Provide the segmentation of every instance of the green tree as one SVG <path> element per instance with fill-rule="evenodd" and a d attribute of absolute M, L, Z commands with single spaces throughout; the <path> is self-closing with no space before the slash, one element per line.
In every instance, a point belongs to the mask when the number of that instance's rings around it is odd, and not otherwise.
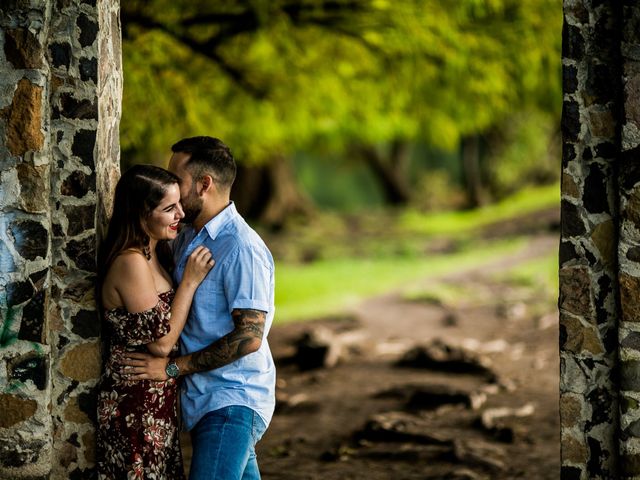
<path fill-rule="evenodd" d="M 445 149 L 456 149 L 464 138 L 483 133 L 524 107 L 553 111 L 559 96 L 559 51 L 560 7 L 550 0 L 468 0 L 452 2 L 443 0 L 231 0 L 223 1 L 141 0 L 123 2 L 125 86 L 122 144 L 127 159 L 165 159 L 168 146 L 174 139 L 203 132 L 218 135 L 232 146 L 245 171 L 254 173 L 246 192 L 253 193 L 254 210 L 276 223 L 289 213 L 305 209 L 305 197 L 292 187 L 287 159 L 296 151 L 339 152 L 366 162 L 379 179 L 389 202 L 402 203 L 409 199 L 407 145 L 417 140 Z"/>

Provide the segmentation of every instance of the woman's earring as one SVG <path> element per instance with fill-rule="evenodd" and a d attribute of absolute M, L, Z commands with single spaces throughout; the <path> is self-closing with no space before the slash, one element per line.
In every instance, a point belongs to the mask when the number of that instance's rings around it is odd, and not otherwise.
<path fill-rule="evenodd" d="M 148 245 L 145 245 L 143 248 L 143 252 L 147 260 L 149 260 L 151 259 L 151 255 L 150 248 Z"/>

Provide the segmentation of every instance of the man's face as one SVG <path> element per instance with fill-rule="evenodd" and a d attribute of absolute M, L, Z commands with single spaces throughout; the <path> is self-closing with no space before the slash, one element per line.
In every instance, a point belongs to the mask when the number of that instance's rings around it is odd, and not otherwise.
<path fill-rule="evenodd" d="M 181 222 L 188 223 L 193 223 L 200 213 L 203 207 L 203 201 L 197 193 L 197 183 L 193 181 L 192 177 L 185 165 L 190 157 L 189 153 L 177 152 L 172 155 L 169 164 L 169 170 L 181 179 L 180 188 L 181 203 L 184 213 L 184 217 Z"/>

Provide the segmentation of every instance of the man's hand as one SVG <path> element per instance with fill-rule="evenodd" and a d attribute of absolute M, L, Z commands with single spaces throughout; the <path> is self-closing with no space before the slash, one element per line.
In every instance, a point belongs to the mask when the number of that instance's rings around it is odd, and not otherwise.
<path fill-rule="evenodd" d="M 258 350 L 262 343 L 266 314 L 265 312 L 251 309 L 234 309 L 231 315 L 235 326 L 234 330 L 203 349 L 188 355 L 177 358 L 181 375 L 185 375 L 219 368 Z M 165 369 L 169 361 L 168 357 L 158 357 L 143 353 L 133 352 L 126 354 L 122 363 L 121 374 L 128 380 L 146 380 L 163 381 L 168 379 Z"/>
<path fill-rule="evenodd" d="M 120 373 L 128 380 L 145 380 L 164 381 L 168 379 L 165 369 L 169 361 L 168 357 L 157 357 L 144 353 L 132 352 L 125 355 L 124 359 L 121 364 L 122 365 Z"/>

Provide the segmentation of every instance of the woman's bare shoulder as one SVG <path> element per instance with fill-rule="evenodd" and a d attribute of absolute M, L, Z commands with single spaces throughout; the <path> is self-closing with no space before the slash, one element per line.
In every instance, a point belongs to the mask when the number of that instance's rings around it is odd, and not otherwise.
<path fill-rule="evenodd" d="M 118 254 L 109 267 L 105 280 L 105 283 L 109 284 L 115 281 L 120 286 L 129 282 L 135 283 L 152 279 L 152 274 L 147 259 L 141 251 L 133 249 L 128 249 Z"/>
<path fill-rule="evenodd" d="M 108 271 L 103 289 L 104 303 L 113 305 L 124 305 L 128 311 L 135 312 L 147 309 L 157 303 L 157 294 L 152 271 L 144 254 L 138 250 L 131 249 L 120 253 L 111 264 Z"/>
<path fill-rule="evenodd" d="M 117 255 L 112 262 L 110 269 L 126 269 L 132 267 L 138 268 L 142 265 L 147 265 L 147 260 L 141 250 L 131 248 L 133 249 L 124 250 Z"/>

